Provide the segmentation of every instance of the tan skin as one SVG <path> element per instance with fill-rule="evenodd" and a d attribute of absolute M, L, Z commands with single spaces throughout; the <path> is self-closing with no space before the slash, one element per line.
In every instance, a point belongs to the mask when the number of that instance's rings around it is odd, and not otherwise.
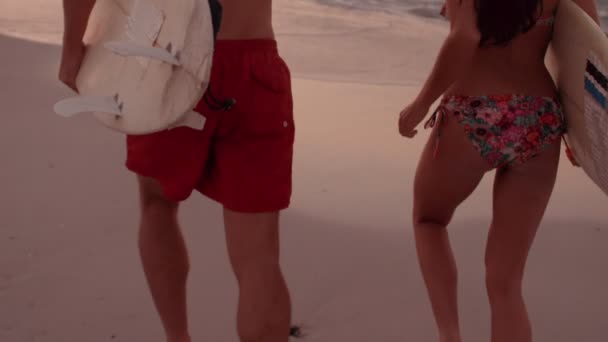
<path fill-rule="evenodd" d="M 226 238 L 230 260 L 239 288 L 239 298 L 237 320 L 237 329 L 241 342 L 288 342 L 291 309 L 288 290 L 279 265 L 279 212 L 255 213 L 242 213 L 224 209 L 224 218 Z M 179 204 L 165 199 L 157 181 L 138 176 L 141 204 L 141 221 L 139 231 L 139 245 L 142 262 L 151 293 L 165 329 L 167 342 L 190 342 L 187 316 L 186 293 L 186 283 L 189 267 L 188 253 L 177 220 Z M 273 39 L 274 35 L 271 20 L 272 0 L 223 0 L 223 17 L 218 39 Z M 82 39 L 87 19 L 95 0 L 64 0 L 66 20 L 62 58 L 59 75 L 59 79 L 70 88 L 77 91 L 75 82 L 85 51 Z"/>
<path fill-rule="evenodd" d="M 491 310 L 491 342 L 532 342 L 532 331 L 522 293 L 522 282 L 527 256 L 554 187 L 561 145 L 557 142 L 534 159 L 522 164 L 498 171 L 494 181 L 492 219 L 486 247 L 486 284 Z M 462 127 L 448 117 L 442 132 L 440 152 L 437 158 L 432 157 L 437 131 L 432 132 L 420 160 L 414 182 L 414 197 L 413 220 L 418 257 L 438 328 L 440 342 L 461 342 L 458 312 L 457 289 L 457 271 L 446 229 L 456 209 L 475 189 L 489 168 L 465 136 Z M 481 49 L 477 48 L 480 35 L 474 23 L 476 15 L 472 0 L 447 0 L 448 12 L 451 22 L 451 31 L 440 53 L 432 73 L 418 96 L 400 113 L 399 130 L 404 137 L 413 138 L 416 134 L 416 128 L 429 112 L 430 105 L 443 94 L 478 95 L 515 93 L 542 96 L 553 96 L 557 92 L 544 64 L 544 55 L 551 37 L 549 27 L 539 26 L 518 37 L 508 47 Z M 578 0 L 578 4 L 599 23 L 597 12 L 593 0 Z M 547 15 L 557 6 L 557 0 L 548 0 L 543 3 Z"/>
<path fill-rule="evenodd" d="M 222 26 L 218 35 L 218 39 L 247 39 L 274 38 L 274 33 L 272 25 L 272 0 L 219 0 L 223 7 Z"/>

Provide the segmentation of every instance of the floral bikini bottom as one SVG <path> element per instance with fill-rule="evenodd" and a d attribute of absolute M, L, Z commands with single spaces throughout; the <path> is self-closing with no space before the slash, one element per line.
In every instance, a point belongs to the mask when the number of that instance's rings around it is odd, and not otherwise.
<path fill-rule="evenodd" d="M 565 124 L 561 107 L 558 101 L 554 98 L 546 97 L 515 95 L 506 95 L 502 96 L 445 96 L 440 105 L 424 127 L 433 127 L 439 119 L 438 139 L 441 135 L 441 124 L 447 114 L 453 115 L 464 129 L 465 134 L 482 157 L 492 168 L 499 168 L 515 164 L 520 164 L 538 155 L 542 150 L 561 138 L 565 131 Z M 436 154 L 439 141 L 437 139 Z"/>

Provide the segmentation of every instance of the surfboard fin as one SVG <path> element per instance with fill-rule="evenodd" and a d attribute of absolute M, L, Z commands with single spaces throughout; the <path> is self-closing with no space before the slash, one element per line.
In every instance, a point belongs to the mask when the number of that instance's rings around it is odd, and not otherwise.
<path fill-rule="evenodd" d="M 185 115 L 177 122 L 168 128 L 169 129 L 180 127 L 187 127 L 192 128 L 196 130 L 202 130 L 204 127 L 206 122 L 206 118 L 198 112 L 192 110 Z"/>
<path fill-rule="evenodd" d="M 80 113 L 93 112 L 101 112 L 115 115 L 118 117 L 122 116 L 122 111 L 123 105 L 117 93 L 113 96 L 78 96 L 65 99 L 58 102 L 54 105 L 54 111 L 59 115 L 66 117 L 70 117 Z"/>
<path fill-rule="evenodd" d="M 181 66 L 181 64 L 177 58 L 170 49 L 170 45 L 167 49 L 145 46 L 131 42 L 121 42 L 115 41 L 105 43 L 104 47 L 116 54 L 127 57 L 131 56 L 138 57 L 145 57 L 158 60 L 177 66 Z"/>

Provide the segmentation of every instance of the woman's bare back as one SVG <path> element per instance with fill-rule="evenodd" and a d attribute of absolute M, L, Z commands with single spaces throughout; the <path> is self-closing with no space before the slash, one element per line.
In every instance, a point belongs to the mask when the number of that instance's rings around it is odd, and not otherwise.
<path fill-rule="evenodd" d="M 454 83 L 447 93 L 449 94 L 470 95 L 521 94 L 540 96 L 552 96 L 556 93 L 554 84 L 544 62 L 546 53 L 551 39 L 552 31 L 552 19 L 559 0 L 545 0 L 543 4 L 543 11 L 538 22 L 527 32 L 516 37 L 506 46 L 479 48 L 472 61 L 472 67 L 467 77 Z"/>

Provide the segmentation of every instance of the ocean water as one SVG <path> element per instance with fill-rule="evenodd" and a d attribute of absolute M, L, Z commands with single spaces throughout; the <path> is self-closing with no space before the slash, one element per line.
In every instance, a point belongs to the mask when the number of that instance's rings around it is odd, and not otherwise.
<path fill-rule="evenodd" d="M 395 14 L 404 14 L 408 13 L 428 17 L 437 17 L 444 0 L 316 0 L 319 2 L 327 5 L 338 6 L 351 9 L 367 10 L 380 11 Z M 608 29 L 608 0 L 596 0 L 600 14 L 603 29 Z"/>
<path fill-rule="evenodd" d="M 425 16 L 437 16 L 443 2 L 442 0 L 318 0 L 318 2 L 328 5 L 338 6 L 351 9 L 376 11 L 380 11 L 395 14 L 400 14 L 413 13 Z"/>

